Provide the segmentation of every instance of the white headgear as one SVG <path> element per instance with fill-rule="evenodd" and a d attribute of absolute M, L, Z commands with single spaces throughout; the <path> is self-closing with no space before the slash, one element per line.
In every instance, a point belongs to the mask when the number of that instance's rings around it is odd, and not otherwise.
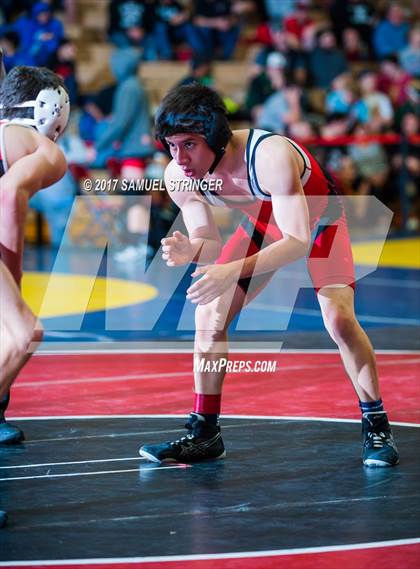
<path fill-rule="evenodd" d="M 70 109 L 69 97 L 66 91 L 62 86 L 55 89 L 51 88 L 42 89 L 38 94 L 35 100 L 25 102 L 13 105 L 13 108 L 34 108 L 34 118 L 14 118 L 8 119 L 8 122 L 33 126 L 42 134 L 54 141 L 61 135 L 65 128 L 69 119 Z"/>

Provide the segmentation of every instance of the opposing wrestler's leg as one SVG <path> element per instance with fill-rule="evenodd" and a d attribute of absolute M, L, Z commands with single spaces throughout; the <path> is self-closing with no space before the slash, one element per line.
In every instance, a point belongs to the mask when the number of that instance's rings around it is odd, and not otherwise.
<path fill-rule="evenodd" d="M 42 339 L 43 334 L 41 324 L 25 303 L 10 273 L 4 264 L 0 260 L 0 334 L 1 338 L 0 345 L 0 399 L 2 403 L 0 409 L 5 408 L 9 388 Z M 22 434 L 20 430 L 4 421 L 4 409 L 0 419 L 0 443 L 15 443 L 22 439 Z"/>

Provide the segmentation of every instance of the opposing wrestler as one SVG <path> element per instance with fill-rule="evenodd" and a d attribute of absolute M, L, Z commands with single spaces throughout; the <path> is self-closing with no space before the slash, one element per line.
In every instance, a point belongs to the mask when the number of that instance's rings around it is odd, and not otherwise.
<path fill-rule="evenodd" d="M 68 96 L 59 77 L 46 68 L 20 66 L 14 68 L 2 80 L 0 90 L 0 284 L 0 443 L 16 443 L 23 439 L 22 430 L 4 421 L 4 415 L 9 399 L 9 389 L 17 375 L 42 338 L 42 327 L 23 300 L 20 291 L 25 223 L 29 200 L 37 191 L 47 187 L 61 179 L 66 170 L 65 157 L 55 142 L 66 126 L 70 110 Z"/>

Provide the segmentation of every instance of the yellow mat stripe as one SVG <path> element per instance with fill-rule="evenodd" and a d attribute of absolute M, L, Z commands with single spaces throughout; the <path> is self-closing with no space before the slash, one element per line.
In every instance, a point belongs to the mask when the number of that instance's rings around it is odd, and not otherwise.
<path fill-rule="evenodd" d="M 381 253 L 382 242 L 375 242 L 377 241 L 355 244 L 352 246 L 355 263 L 359 265 L 367 265 L 376 266 L 380 254 L 380 258 L 378 266 L 383 267 L 405 268 L 416 269 L 420 269 L 420 238 L 406 238 L 408 239 L 388 240 Z"/>
<path fill-rule="evenodd" d="M 154 298 L 158 295 L 158 290 L 151 285 L 120 279 L 82 275 L 52 274 L 37 272 L 31 272 L 24 275 L 22 287 L 23 295 L 34 313 L 43 318 L 62 316 L 122 307 L 145 302 Z M 355 263 L 359 265 L 376 266 L 378 257 L 380 257 L 378 266 L 415 269 L 420 269 L 420 237 L 387 241 L 381 252 L 382 242 L 377 241 L 353 244 L 353 251 Z"/>
<path fill-rule="evenodd" d="M 44 318 L 91 312 L 127 306 L 148 301 L 156 297 L 158 293 L 156 288 L 146 284 L 112 278 L 96 277 L 80 275 L 37 273 L 33 272 L 24 274 L 22 286 L 23 296 L 33 311 L 40 317 Z"/>

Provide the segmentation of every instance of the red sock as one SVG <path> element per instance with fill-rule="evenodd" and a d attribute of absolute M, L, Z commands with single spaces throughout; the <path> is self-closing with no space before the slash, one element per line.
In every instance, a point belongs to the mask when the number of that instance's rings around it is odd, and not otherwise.
<path fill-rule="evenodd" d="M 221 394 L 205 394 L 195 393 L 194 402 L 194 412 L 204 415 L 219 415 L 221 407 Z"/>

